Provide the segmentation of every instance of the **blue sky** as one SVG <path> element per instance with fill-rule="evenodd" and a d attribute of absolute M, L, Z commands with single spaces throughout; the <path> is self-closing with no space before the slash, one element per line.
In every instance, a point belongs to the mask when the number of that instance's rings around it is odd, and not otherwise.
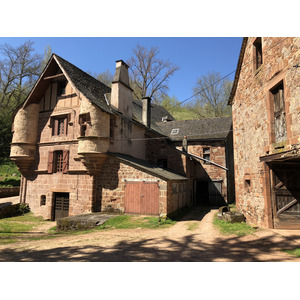
<path fill-rule="evenodd" d="M 176 96 L 179 101 L 183 101 L 191 96 L 198 77 L 208 72 L 215 71 L 220 72 L 223 77 L 236 69 L 240 49 L 242 41 L 242 37 L 156 37 L 118 37 L 55 37 L 14 37 L 10 38 L 0 37 L 0 44 L 8 43 L 13 46 L 20 45 L 29 39 L 34 42 L 34 47 L 37 52 L 43 54 L 46 46 L 51 46 L 53 52 L 59 55 L 83 70 L 98 73 L 109 70 L 114 74 L 115 66 L 115 61 L 121 59 L 125 61 L 132 55 L 132 49 L 138 44 L 149 48 L 152 46 L 159 48 L 159 57 L 166 60 L 168 59 L 180 68 L 169 81 L 169 96 Z M 228 78 L 233 79 L 234 73 Z"/>

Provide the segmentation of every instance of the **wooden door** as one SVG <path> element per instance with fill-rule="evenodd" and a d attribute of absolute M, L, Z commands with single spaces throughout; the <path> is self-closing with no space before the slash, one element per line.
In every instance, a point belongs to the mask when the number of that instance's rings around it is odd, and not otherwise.
<path fill-rule="evenodd" d="M 152 215 L 159 215 L 159 190 L 158 183 L 154 182 L 126 182 L 125 193 L 125 213 L 139 214 Z"/>
<path fill-rule="evenodd" d="M 300 229 L 300 202 L 299 204 L 300 196 L 300 165 L 294 165 L 282 164 L 274 167 L 272 173 L 272 197 L 274 228 Z"/>
<path fill-rule="evenodd" d="M 69 193 L 55 193 L 54 213 L 54 220 L 56 220 L 60 218 L 68 217 L 69 215 Z"/>

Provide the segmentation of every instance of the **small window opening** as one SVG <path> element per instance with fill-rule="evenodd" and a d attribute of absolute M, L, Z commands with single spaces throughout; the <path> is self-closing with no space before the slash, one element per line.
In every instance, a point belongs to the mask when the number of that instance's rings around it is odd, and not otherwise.
<path fill-rule="evenodd" d="M 40 200 L 40 206 L 42 206 L 46 205 L 46 195 L 41 195 Z"/>
<path fill-rule="evenodd" d="M 204 164 L 210 164 L 210 148 L 203 148 L 203 158 L 206 160 L 208 161 L 204 161 Z"/>
<path fill-rule="evenodd" d="M 261 37 L 260 37 L 256 39 L 254 43 L 255 51 L 255 64 L 256 70 L 263 64 L 262 49 L 262 42 Z"/>
<path fill-rule="evenodd" d="M 58 83 L 57 96 L 61 96 L 66 94 L 66 88 L 67 82 L 60 82 Z"/>
<path fill-rule="evenodd" d="M 247 192 L 250 192 L 251 186 L 251 180 L 250 179 L 246 179 L 244 184 L 245 186 L 245 190 L 246 188 Z"/>
<path fill-rule="evenodd" d="M 171 131 L 171 135 L 175 135 L 179 133 L 179 128 L 173 128 Z"/>
<path fill-rule="evenodd" d="M 80 136 L 86 136 L 87 132 L 87 124 L 90 123 L 90 114 L 88 113 L 84 113 L 86 114 L 82 114 L 79 116 L 80 132 Z"/>

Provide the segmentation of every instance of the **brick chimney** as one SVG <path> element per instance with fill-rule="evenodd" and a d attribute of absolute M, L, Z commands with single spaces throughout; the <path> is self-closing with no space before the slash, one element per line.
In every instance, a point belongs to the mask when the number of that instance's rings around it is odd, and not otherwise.
<path fill-rule="evenodd" d="M 129 84 L 129 79 L 128 70 L 129 66 L 122 60 L 118 60 L 116 63 L 116 67 L 114 79 L 112 82 L 111 93 L 111 105 L 113 106 L 120 112 L 125 116 L 131 119 L 132 117 L 132 90 Z"/>
<path fill-rule="evenodd" d="M 142 100 L 142 122 L 145 126 L 150 127 L 151 123 L 151 97 L 143 97 Z"/>

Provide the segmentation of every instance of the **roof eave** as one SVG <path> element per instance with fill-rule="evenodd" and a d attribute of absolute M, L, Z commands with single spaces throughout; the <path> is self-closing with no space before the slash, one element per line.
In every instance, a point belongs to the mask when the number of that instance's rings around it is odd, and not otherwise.
<path fill-rule="evenodd" d="M 232 105 L 233 104 L 233 100 L 235 95 L 239 79 L 241 68 L 244 56 L 247 43 L 248 39 L 248 37 L 244 37 L 243 40 L 241 48 L 240 53 L 236 70 L 233 86 L 232 88 L 228 102 L 228 105 Z"/>

